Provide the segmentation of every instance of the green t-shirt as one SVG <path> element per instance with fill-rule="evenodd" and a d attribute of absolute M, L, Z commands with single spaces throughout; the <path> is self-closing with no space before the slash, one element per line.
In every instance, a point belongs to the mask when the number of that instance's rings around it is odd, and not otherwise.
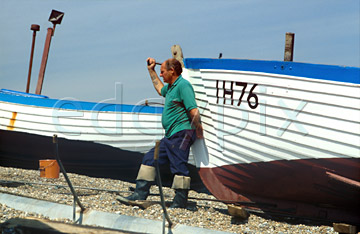
<path fill-rule="evenodd" d="M 192 129 L 190 116 L 188 114 L 189 111 L 197 107 L 195 100 L 195 94 L 193 88 L 190 83 L 186 80 L 180 75 L 170 87 L 168 83 L 161 90 L 161 95 L 165 97 L 165 104 L 162 115 L 162 124 L 165 131 L 165 136 L 169 137 L 175 133 L 181 131 L 181 130 Z"/>

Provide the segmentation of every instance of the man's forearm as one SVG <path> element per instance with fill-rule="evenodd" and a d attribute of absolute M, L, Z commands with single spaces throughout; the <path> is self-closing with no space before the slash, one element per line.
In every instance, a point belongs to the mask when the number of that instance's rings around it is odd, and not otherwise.
<path fill-rule="evenodd" d="M 190 113 L 191 121 L 192 119 L 191 124 L 195 127 L 196 131 L 196 134 L 198 138 L 203 138 L 203 130 L 200 118 L 200 114 L 197 108 L 193 108 L 195 109 L 190 110 L 189 115 Z"/>
<path fill-rule="evenodd" d="M 190 116 L 192 121 L 191 123 L 194 127 L 198 127 L 196 126 L 201 125 L 200 114 L 197 108 L 193 108 L 195 109 L 190 110 Z"/>
<path fill-rule="evenodd" d="M 155 71 L 155 70 L 150 69 L 148 70 L 154 87 L 158 93 L 160 96 L 161 94 L 161 90 L 164 85 L 159 78 L 156 72 Z"/>

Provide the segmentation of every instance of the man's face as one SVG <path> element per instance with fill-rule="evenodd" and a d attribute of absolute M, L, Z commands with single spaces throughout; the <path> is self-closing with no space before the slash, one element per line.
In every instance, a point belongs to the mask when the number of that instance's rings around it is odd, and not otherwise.
<path fill-rule="evenodd" d="M 160 70 L 160 77 L 163 77 L 163 81 L 166 83 L 170 83 L 172 79 L 172 76 L 174 72 L 173 69 L 167 70 L 166 71 L 165 63 L 162 63 Z"/>

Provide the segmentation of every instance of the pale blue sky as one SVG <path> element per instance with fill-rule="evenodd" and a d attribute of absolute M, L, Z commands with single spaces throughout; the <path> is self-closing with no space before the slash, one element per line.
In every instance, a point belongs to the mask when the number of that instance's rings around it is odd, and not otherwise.
<path fill-rule="evenodd" d="M 39 24 L 41 28 L 37 35 L 31 86 L 31 92 L 35 92 L 47 27 L 53 26 L 48 20 L 52 8 L 66 13 L 61 25 L 57 27 L 52 41 L 42 94 L 55 98 L 71 97 L 75 99 L 96 102 L 114 98 L 116 81 L 121 83 L 123 88 L 123 104 L 134 104 L 145 99 L 158 97 L 152 86 L 147 72 L 145 60 L 150 56 L 162 61 L 171 56 L 170 47 L 175 44 L 180 44 L 186 57 L 197 57 L 216 58 L 221 51 L 224 58 L 232 58 L 270 60 L 283 60 L 285 32 L 295 32 L 295 46 L 294 61 L 337 65 L 360 66 L 360 0 L 303 0 L 299 1 L 281 0 L 240 0 L 156 1 L 134 0 L 129 1 L 101 0 L 65 0 L 61 1 L 49 0 L 0 0 L 0 88 L 25 91 L 28 69 L 32 36 L 30 24 Z"/>

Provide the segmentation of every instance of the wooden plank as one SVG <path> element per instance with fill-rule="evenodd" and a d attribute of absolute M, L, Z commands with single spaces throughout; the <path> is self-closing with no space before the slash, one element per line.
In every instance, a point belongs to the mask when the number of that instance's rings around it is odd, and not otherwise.
<path fill-rule="evenodd" d="M 181 48 L 180 45 L 173 45 L 171 48 L 172 57 L 179 61 L 181 63 L 182 67 L 184 67 L 183 58 L 183 53 Z"/>
<path fill-rule="evenodd" d="M 284 61 L 293 61 L 294 44 L 294 40 L 295 34 L 293 33 L 287 32 L 286 35 L 285 42 L 285 46 Z"/>
<path fill-rule="evenodd" d="M 247 219 L 250 215 L 249 214 L 243 207 L 232 205 L 228 205 L 228 211 L 231 216 L 243 219 Z"/>
<path fill-rule="evenodd" d="M 341 233 L 351 234 L 355 234 L 356 232 L 356 226 L 350 225 L 351 224 L 339 223 L 333 223 L 334 232 L 335 231 Z"/>

